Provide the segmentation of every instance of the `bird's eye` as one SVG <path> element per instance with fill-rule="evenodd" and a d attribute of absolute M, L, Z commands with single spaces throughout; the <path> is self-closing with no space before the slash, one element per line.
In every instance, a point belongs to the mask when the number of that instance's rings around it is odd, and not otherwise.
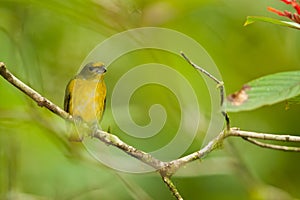
<path fill-rule="evenodd" d="M 92 71 L 94 70 L 94 67 L 89 67 L 89 70 Z"/>

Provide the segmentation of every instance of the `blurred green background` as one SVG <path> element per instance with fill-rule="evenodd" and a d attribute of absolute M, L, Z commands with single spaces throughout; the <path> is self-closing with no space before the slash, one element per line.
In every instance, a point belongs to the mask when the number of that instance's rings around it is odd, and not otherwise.
<path fill-rule="evenodd" d="M 65 87 L 69 80 L 77 71 L 86 56 L 97 44 L 116 33 L 132 28 L 148 26 L 171 28 L 190 36 L 204 47 L 218 66 L 228 93 L 238 90 L 244 83 L 264 75 L 281 71 L 299 70 L 299 50 L 300 40 L 299 31 L 264 23 L 256 23 L 244 28 L 243 23 L 249 15 L 269 16 L 279 18 L 266 10 L 268 5 L 282 10 L 290 8 L 278 1 L 198 0 L 183 1 L 175 0 L 158 1 L 150 0 L 96 0 L 92 1 L 24 0 L 0 1 L 0 61 L 5 62 L 10 71 L 27 84 L 58 105 L 62 105 Z M 7 199 L 157 199 L 174 199 L 157 173 L 135 174 L 118 172 L 106 167 L 91 157 L 82 145 L 67 142 L 65 135 L 65 124 L 63 120 L 41 107 L 1 78 L 0 87 L 0 199 Z M 200 163 L 197 161 L 180 170 L 173 179 L 184 199 L 299 199 L 300 176 L 298 172 L 300 165 L 300 154 L 258 148 L 238 138 L 230 138 L 223 149 L 212 153 Z M 168 120 L 157 138 L 152 138 L 150 143 L 130 138 L 119 129 L 112 118 L 109 103 L 103 121 L 103 128 L 111 127 L 123 139 L 130 144 L 146 151 L 162 146 L 173 137 L 180 119 L 180 111 L 176 97 L 165 88 L 157 86 L 145 86 L 137 91 L 131 99 L 131 114 L 136 123 L 142 125 L 149 123 L 148 109 L 154 103 L 162 103 L 168 114 Z M 232 125 L 245 130 L 263 132 L 300 135 L 299 117 L 300 105 L 291 105 L 287 111 L 284 102 L 276 105 L 264 107 L 257 110 L 231 114 Z M 210 107 L 209 96 L 201 88 L 202 80 L 199 75 L 190 68 L 182 69 L 179 65 L 185 63 L 179 59 L 154 50 L 155 63 L 161 61 L 183 72 L 197 90 L 203 110 L 209 113 Z M 114 63 L 107 74 L 108 102 L 113 86 L 119 77 L 135 65 L 154 61 L 141 52 L 131 58 L 122 58 Z M 199 133 L 187 153 L 200 149 L 203 137 Z"/>

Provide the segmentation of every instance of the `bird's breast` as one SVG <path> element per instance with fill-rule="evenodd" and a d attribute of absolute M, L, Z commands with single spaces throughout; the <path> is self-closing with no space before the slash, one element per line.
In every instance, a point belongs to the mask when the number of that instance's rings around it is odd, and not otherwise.
<path fill-rule="evenodd" d="M 106 88 L 105 86 L 104 81 L 98 80 L 99 79 L 94 80 L 90 80 L 76 79 L 74 85 L 72 93 L 73 94 L 71 100 L 72 111 L 73 111 L 72 115 L 76 117 L 80 117 L 82 120 L 88 123 L 93 123 L 99 121 L 102 116 L 103 111 L 104 107 L 104 102 L 106 94 Z"/>

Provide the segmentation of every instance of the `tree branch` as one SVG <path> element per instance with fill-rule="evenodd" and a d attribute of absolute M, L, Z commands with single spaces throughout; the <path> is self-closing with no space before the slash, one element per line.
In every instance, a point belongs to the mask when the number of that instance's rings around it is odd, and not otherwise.
<path fill-rule="evenodd" d="M 98 129 L 92 130 L 92 136 L 109 145 L 115 146 L 133 157 L 152 167 L 158 171 L 162 177 L 164 182 L 168 187 L 174 196 L 179 200 L 183 199 L 176 187 L 172 182 L 170 178 L 179 168 L 190 162 L 204 157 L 214 150 L 219 148 L 227 137 L 241 137 L 259 146 L 266 148 L 288 151 L 299 151 L 300 148 L 266 144 L 252 139 L 251 138 L 266 140 L 270 140 L 290 142 L 300 142 L 300 136 L 270 134 L 245 131 L 240 130 L 236 128 L 227 129 L 223 131 L 216 137 L 212 140 L 204 147 L 200 150 L 180 158 L 169 162 L 164 162 L 157 159 L 147 153 L 130 146 L 114 135 Z M 73 121 L 72 117 L 62 109 L 25 84 L 8 71 L 4 63 L 0 62 L 0 75 L 13 85 L 35 101 L 39 106 L 44 107 L 64 119 L 69 121 Z"/>
<path fill-rule="evenodd" d="M 53 103 L 28 86 L 17 78 L 10 72 L 8 70 L 3 62 L 0 62 L 0 72 L 1 76 L 21 91 L 37 102 L 38 106 L 45 107 L 52 112 L 63 118 L 63 119 L 70 120 L 72 119 L 71 115 L 70 115 L 63 110 L 58 106 Z"/>
<path fill-rule="evenodd" d="M 148 165 L 153 167 L 154 169 L 159 170 L 163 168 L 168 164 L 155 158 L 152 155 L 145 152 L 137 149 L 127 144 L 121 140 L 115 135 L 108 133 L 99 129 L 96 129 L 93 133 L 92 135 L 93 137 L 98 139 L 107 144 L 110 145 L 114 146 L 122 150 L 129 155 L 143 162 Z"/>
<path fill-rule="evenodd" d="M 226 136 L 226 133 L 223 131 L 215 138 L 211 140 L 208 144 L 198 151 L 195 152 L 180 158 L 169 162 L 167 166 L 167 168 L 166 173 L 170 176 L 174 174 L 178 169 L 186 164 L 195 160 L 204 158 L 207 155 L 214 150 L 217 149 L 222 146 L 223 141 Z"/>

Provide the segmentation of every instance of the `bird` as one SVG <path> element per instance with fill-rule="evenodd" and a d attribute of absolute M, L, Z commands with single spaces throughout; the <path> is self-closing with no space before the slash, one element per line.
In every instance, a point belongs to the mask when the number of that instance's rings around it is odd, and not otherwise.
<path fill-rule="evenodd" d="M 102 118 L 105 109 L 106 101 L 106 86 L 104 80 L 104 76 L 107 71 L 105 65 L 101 62 L 90 62 L 84 66 L 80 72 L 73 78 L 69 81 L 66 87 L 64 101 L 64 110 L 69 113 L 73 117 L 77 131 L 70 131 L 69 136 L 69 140 L 74 141 L 82 141 L 86 133 L 85 129 L 82 128 L 84 123 L 85 124 L 93 128 L 97 128 Z"/>

